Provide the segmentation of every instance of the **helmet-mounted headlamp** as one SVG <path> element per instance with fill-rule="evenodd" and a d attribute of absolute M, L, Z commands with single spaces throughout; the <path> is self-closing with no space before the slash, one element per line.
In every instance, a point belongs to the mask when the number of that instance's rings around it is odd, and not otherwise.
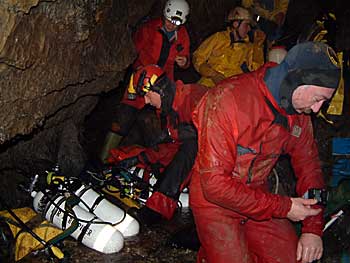
<path fill-rule="evenodd" d="M 183 22 L 181 18 L 174 16 L 172 16 L 170 22 L 175 25 L 178 26 L 180 26 Z"/>
<path fill-rule="evenodd" d="M 188 3 L 184 0 L 168 0 L 165 4 L 163 12 L 164 17 L 168 20 L 173 24 L 178 26 L 185 23 L 189 14 L 190 9 Z"/>

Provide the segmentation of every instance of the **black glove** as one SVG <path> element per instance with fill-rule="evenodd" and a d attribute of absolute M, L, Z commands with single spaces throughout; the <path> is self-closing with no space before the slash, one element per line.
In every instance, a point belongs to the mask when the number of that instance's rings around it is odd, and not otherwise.
<path fill-rule="evenodd" d="M 132 156 L 134 157 L 130 157 L 123 160 L 118 163 L 117 166 L 123 168 L 129 168 L 135 166 L 140 163 L 140 161 L 138 157 L 139 156 Z"/>
<path fill-rule="evenodd" d="M 151 142 L 150 143 L 150 147 L 154 147 L 158 145 L 159 144 L 168 143 L 173 142 L 173 140 L 170 135 L 168 129 L 163 129 L 160 135 Z"/>
<path fill-rule="evenodd" d="M 161 174 L 161 172 L 160 172 L 163 167 L 164 169 L 164 165 L 163 165 L 159 162 L 155 162 L 157 163 L 152 163 L 150 166 L 150 167 L 152 174 L 157 178 L 155 179 L 159 179 Z"/>

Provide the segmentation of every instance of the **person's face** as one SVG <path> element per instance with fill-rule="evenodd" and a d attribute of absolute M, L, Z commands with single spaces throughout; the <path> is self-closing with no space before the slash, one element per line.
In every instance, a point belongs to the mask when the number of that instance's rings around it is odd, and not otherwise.
<path fill-rule="evenodd" d="M 149 104 L 159 109 L 161 108 L 161 98 L 159 93 L 153 91 L 149 91 L 144 95 L 145 103 L 145 104 Z"/>
<path fill-rule="evenodd" d="M 243 39 L 247 37 L 248 33 L 251 29 L 251 26 L 249 21 L 247 20 L 243 20 L 239 25 L 239 22 L 237 21 L 234 22 L 234 28 L 235 26 L 238 32 L 240 37 Z"/>
<path fill-rule="evenodd" d="M 336 89 L 329 88 L 312 85 L 302 85 L 295 90 L 292 95 L 292 103 L 294 108 L 298 113 L 302 113 L 309 114 L 312 112 L 317 113 L 320 109 L 323 103 L 331 98 Z"/>
<path fill-rule="evenodd" d="M 176 30 L 178 27 L 179 26 L 175 25 L 170 21 L 166 19 L 164 19 L 164 27 L 167 32 L 171 32 Z"/>

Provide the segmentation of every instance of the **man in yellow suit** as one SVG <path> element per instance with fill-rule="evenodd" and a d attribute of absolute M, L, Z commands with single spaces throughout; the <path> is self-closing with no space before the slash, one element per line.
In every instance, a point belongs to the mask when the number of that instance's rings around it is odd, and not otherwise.
<path fill-rule="evenodd" d="M 263 45 L 265 38 L 265 34 L 259 30 L 254 31 L 252 38 L 249 38 L 248 33 L 251 32 L 254 22 L 251 13 L 246 9 L 242 7 L 236 7 L 230 11 L 227 18 L 228 24 L 226 31 L 222 31 L 215 33 L 205 40 L 201 44 L 193 54 L 193 63 L 195 68 L 202 76 L 198 83 L 210 87 L 212 87 L 225 78 L 242 73 L 255 70 L 264 63 Z"/>

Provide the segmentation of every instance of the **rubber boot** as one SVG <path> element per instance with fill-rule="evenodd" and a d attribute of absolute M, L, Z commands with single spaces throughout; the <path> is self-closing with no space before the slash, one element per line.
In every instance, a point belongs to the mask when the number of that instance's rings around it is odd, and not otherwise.
<path fill-rule="evenodd" d="M 141 225 L 146 226 L 151 226 L 160 223 L 161 219 L 162 221 L 162 216 L 158 213 L 155 211 L 151 209 L 146 206 L 144 206 L 139 209 L 135 208 L 130 208 L 128 211 L 129 214 L 138 220 Z"/>
<path fill-rule="evenodd" d="M 118 146 L 122 138 L 122 136 L 112 131 L 109 131 L 107 134 L 99 157 L 102 163 L 106 163 L 109 155 L 109 151 L 113 148 L 119 147 Z"/>
<path fill-rule="evenodd" d="M 189 225 L 188 225 L 176 232 L 171 236 L 167 242 L 167 245 L 174 248 L 180 248 L 189 249 L 194 251 L 198 251 L 200 247 L 200 243 L 196 229 L 196 227 L 194 223 Z"/>

